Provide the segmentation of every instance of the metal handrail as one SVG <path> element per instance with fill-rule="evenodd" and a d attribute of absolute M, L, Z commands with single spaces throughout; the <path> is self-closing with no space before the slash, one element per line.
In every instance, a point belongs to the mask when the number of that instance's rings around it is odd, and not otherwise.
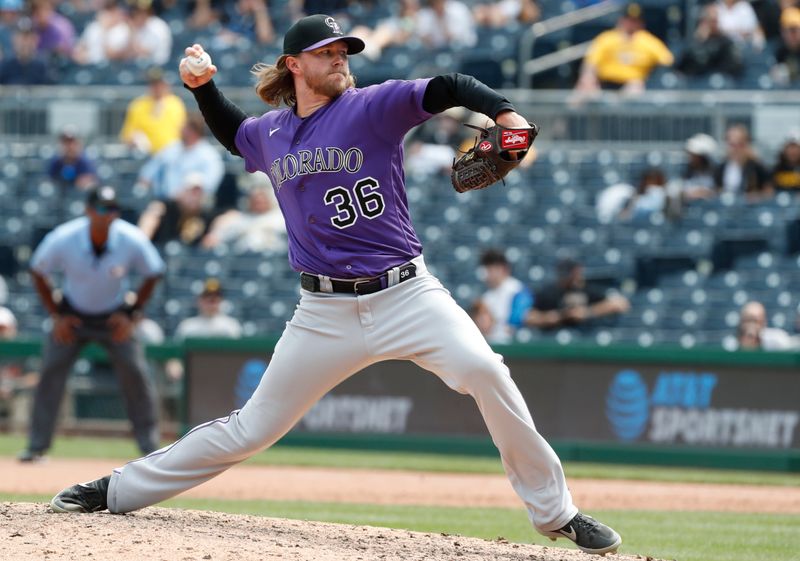
<path fill-rule="evenodd" d="M 518 87 L 523 88 L 529 87 L 528 78 L 534 74 L 555 66 L 552 62 L 561 51 L 540 58 L 551 57 L 547 59 L 550 66 L 544 66 L 541 62 L 537 64 L 537 59 L 526 59 L 533 51 L 536 40 L 550 33 L 571 27 L 578 24 L 605 16 L 620 9 L 619 4 L 613 0 L 606 0 L 597 4 L 583 8 L 533 24 L 520 38 L 518 53 Z M 572 60 L 585 54 L 585 49 L 579 56 L 576 56 L 580 49 L 568 50 L 575 46 L 567 48 L 569 58 L 564 58 L 559 64 Z"/>

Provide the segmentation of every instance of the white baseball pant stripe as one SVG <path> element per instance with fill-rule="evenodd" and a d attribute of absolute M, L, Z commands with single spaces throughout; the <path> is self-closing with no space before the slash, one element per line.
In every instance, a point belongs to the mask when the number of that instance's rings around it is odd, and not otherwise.
<path fill-rule="evenodd" d="M 473 396 L 480 410 L 513 487 L 525 504 L 532 524 L 540 531 L 553 531 L 565 525 L 577 514 L 557 455 L 536 429 L 526 405 L 499 354 L 495 354 L 466 312 L 462 310 L 439 281 L 428 272 L 421 256 L 415 259 L 417 277 L 376 293 L 363 296 L 302 292 L 300 303 L 280 339 L 261 382 L 245 406 L 229 416 L 198 426 L 177 442 L 113 471 L 109 489 L 108 503 L 110 512 L 124 513 L 155 504 L 202 483 L 280 440 L 321 397 L 341 382 L 372 363 L 390 359 L 408 359 L 438 375 L 451 389 Z"/>

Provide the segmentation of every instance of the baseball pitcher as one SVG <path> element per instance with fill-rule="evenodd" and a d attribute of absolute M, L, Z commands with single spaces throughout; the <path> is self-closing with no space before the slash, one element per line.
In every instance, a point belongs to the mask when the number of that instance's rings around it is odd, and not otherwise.
<path fill-rule="evenodd" d="M 179 70 L 214 135 L 231 153 L 244 159 L 247 170 L 269 173 L 287 226 L 290 264 L 299 274 L 302 291 L 298 308 L 287 324 L 259 386 L 242 409 L 195 428 L 177 442 L 115 470 L 110 476 L 63 490 L 50 503 L 56 512 L 128 512 L 158 503 L 206 481 L 278 441 L 328 391 L 368 365 L 388 359 L 407 359 L 436 374 L 453 390 L 473 396 L 479 407 L 512 485 L 524 503 L 534 528 L 549 538 L 568 537 L 583 551 L 600 555 L 617 550 L 622 540 L 614 530 L 579 512 L 572 501 L 558 457 L 536 429 L 526 405 L 500 355 L 493 352 L 473 322 L 426 267 L 420 242 L 411 223 L 404 185 L 402 138 L 411 128 L 449 107 L 462 106 L 493 118 L 497 126 L 483 132 L 475 147 L 454 165 L 453 186 L 459 191 L 481 188 L 502 178 L 526 152 L 538 131 L 506 99 L 468 75 L 452 74 L 410 81 L 396 80 L 356 89 L 347 58 L 363 50 L 363 40 L 343 33 L 336 19 L 322 14 L 299 19 L 287 32 L 277 64 L 254 66 L 258 94 L 268 105 L 287 107 L 249 118 L 217 89 L 212 79 L 217 70 L 199 44 L 187 48 Z"/>

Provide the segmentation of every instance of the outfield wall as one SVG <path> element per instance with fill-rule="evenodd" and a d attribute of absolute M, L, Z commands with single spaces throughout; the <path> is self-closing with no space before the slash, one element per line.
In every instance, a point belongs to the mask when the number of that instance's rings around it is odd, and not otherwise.
<path fill-rule="evenodd" d="M 660 348 L 533 345 L 498 346 L 532 412 L 538 428 L 566 459 L 800 471 L 800 353 L 737 352 Z M 391 361 L 373 365 L 338 386 L 311 409 L 283 441 L 288 443 L 490 453 L 495 452 L 473 399 L 450 390 L 436 377 L 407 361 Z M 244 403 L 260 377 L 275 341 L 192 341 L 187 343 L 186 418 L 189 426 L 220 416 Z"/>
<path fill-rule="evenodd" d="M 504 356 L 540 430 L 564 459 L 569 460 L 800 471 L 800 353 L 728 352 L 716 349 L 690 350 L 675 348 L 603 347 L 579 345 L 528 344 L 495 347 Z M 341 384 L 310 410 L 284 440 L 284 444 L 491 454 L 496 453 L 472 398 L 455 393 L 437 378 L 407 361 L 391 361 L 373 365 Z M 148 354 L 154 362 L 185 355 L 187 369 L 179 412 L 183 419 L 183 430 L 241 407 L 257 384 L 276 342 L 272 339 L 192 340 L 180 346 L 149 347 Z M 0 343 L 0 360 L 39 354 L 39 342 Z M 86 356 L 97 356 L 99 349 L 89 347 Z"/>

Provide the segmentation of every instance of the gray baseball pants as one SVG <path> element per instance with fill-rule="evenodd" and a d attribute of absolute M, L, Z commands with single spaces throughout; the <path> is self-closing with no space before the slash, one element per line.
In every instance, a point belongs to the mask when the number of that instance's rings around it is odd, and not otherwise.
<path fill-rule="evenodd" d="M 447 290 L 426 269 L 422 256 L 412 260 L 417 267 L 417 277 L 379 292 L 364 296 L 303 292 L 299 305 L 275 349 L 267 369 L 252 397 L 241 410 L 194 428 L 178 442 L 114 470 L 108 489 L 108 508 L 113 513 L 127 512 L 149 506 L 203 483 L 277 441 L 330 389 L 370 364 L 389 359 L 408 359 L 439 376 L 453 390 L 473 396 L 497 447 L 509 479 L 526 508 L 533 526 L 547 532 L 562 527 L 577 514 L 557 455 L 537 431 L 524 400 L 501 357 L 493 351 L 467 313 L 453 299 Z"/>

